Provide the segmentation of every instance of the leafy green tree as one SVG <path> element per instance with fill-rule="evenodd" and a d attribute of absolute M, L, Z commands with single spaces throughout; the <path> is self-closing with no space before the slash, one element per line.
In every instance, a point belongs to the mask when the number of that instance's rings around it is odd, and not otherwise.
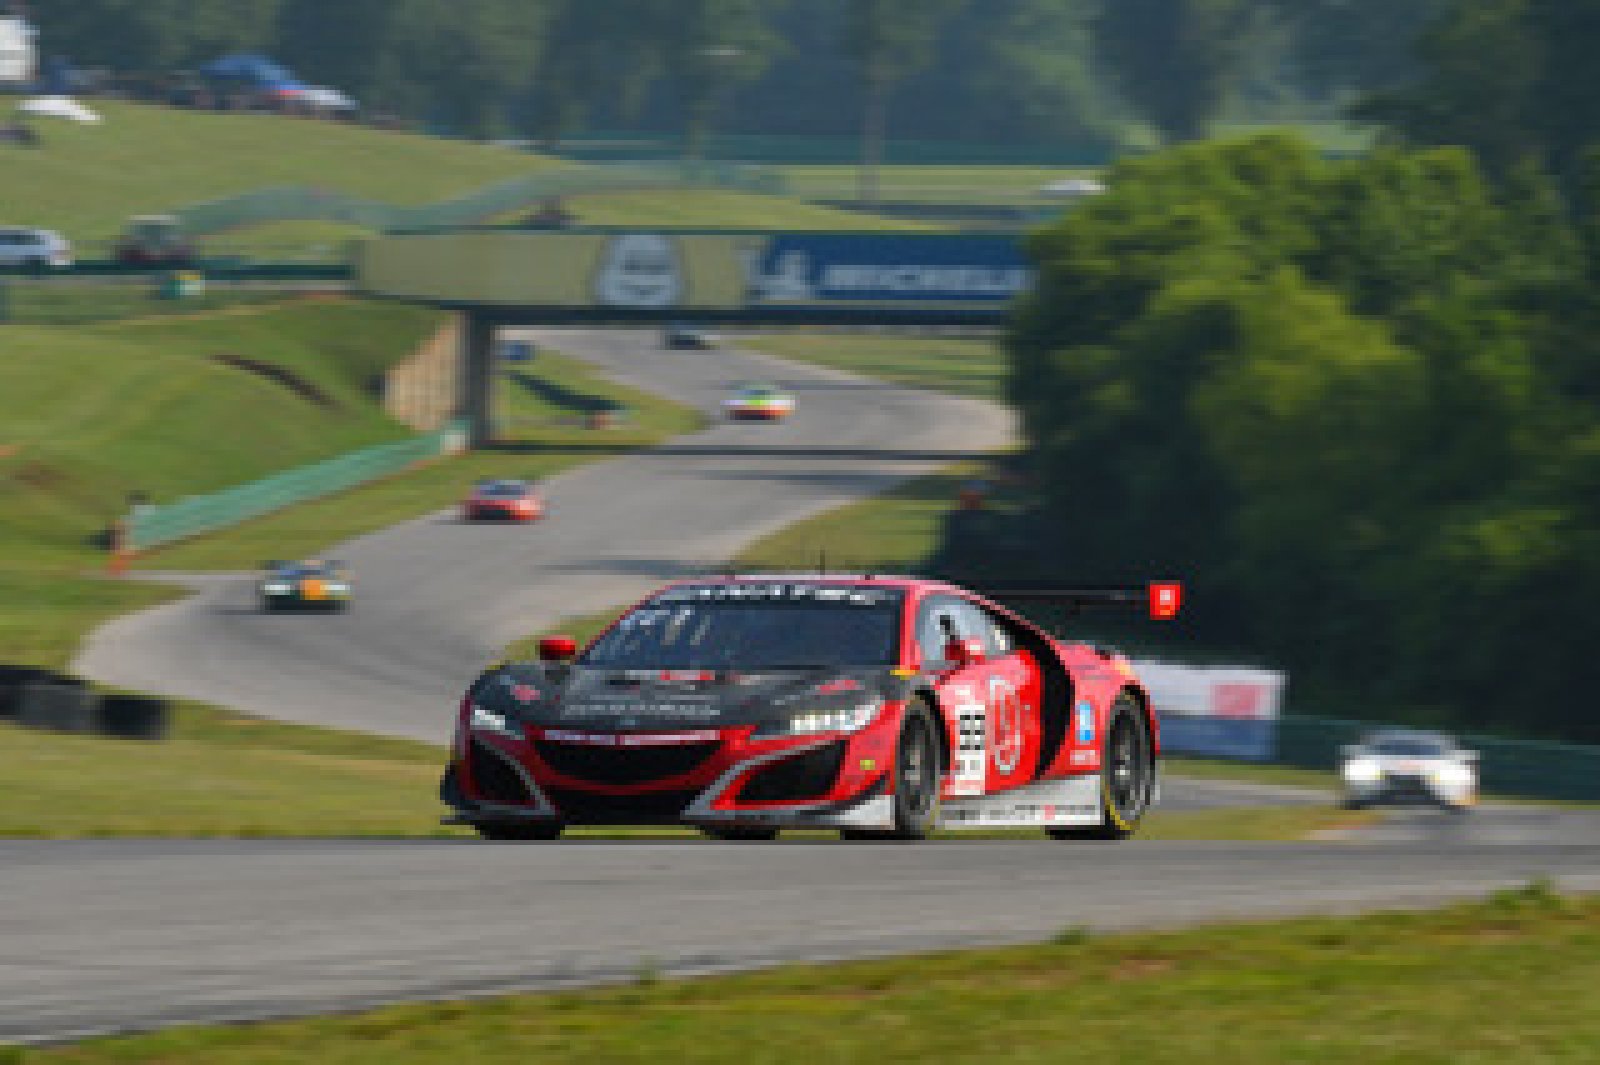
<path fill-rule="evenodd" d="M 644 13 L 640 25 L 653 27 L 652 36 L 659 44 L 660 63 L 668 80 L 675 85 L 682 104 L 685 136 L 685 155 L 691 162 L 704 158 L 706 142 L 714 116 L 727 95 L 737 86 L 756 77 L 765 67 L 777 42 L 763 17 L 766 7 L 758 0 L 658 0 L 651 11 Z"/>
<path fill-rule="evenodd" d="M 1103 0 L 1097 31 L 1103 66 L 1129 102 L 1166 140 L 1178 142 L 1200 139 L 1221 110 L 1235 84 L 1251 38 L 1260 32 L 1262 9 L 1252 0 Z"/>
<path fill-rule="evenodd" d="M 1582 323 L 1596 321 L 1590 226 L 1572 222 L 1550 182 L 1525 172 L 1513 198 L 1492 187 L 1464 151 L 1384 152 L 1371 159 L 1330 164 L 1283 137 L 1192 146 L 1120 166 L 1109 180 L 1113 191 L 1032 239 L 1041 279 L 1014 316 L 1012 398 L 1022 413 L 1043 538 L 1085 571 L 1114 574 L 1183 573 L 1194 588 L 1191 630 L 1210 646 L 1250 649 L 1290 668 L 1297 691 L 1358 713 L 1577 738 L 1600 738 L 1600 727 L 1575 717 L 1561 693 L 1572 677 L 1600 679 L 1587 638 L 1586 604 L 1600 593 L 1600 567 L 1595 560 L 1600 424 L 1568 352 Z"/>
<path fill-rule="evenodd" d="M 74 0 L 70 3 L 38 4 L 32 15 L 41 32 L 42 45 L 48 52 L 69 55 L 79 63 L 108 67 L 115 70 L 160 73 L 206 61 L 236 49 L 262 47 L 270 43 L 279 0 L 237 0 L 227 3 L 180 0 Z"/>
<path fill-rule="evenodd" d="M 886 131 L 889 94 L 896 81 L 930 60 L 939 24 L 962 0 L 847 0 L 845 12 L 844 45 L 857 63 L 863 88 L 861 127 L 862 147 L 859 200 L 874 205 L 878 200 L 878 176 Z"/>

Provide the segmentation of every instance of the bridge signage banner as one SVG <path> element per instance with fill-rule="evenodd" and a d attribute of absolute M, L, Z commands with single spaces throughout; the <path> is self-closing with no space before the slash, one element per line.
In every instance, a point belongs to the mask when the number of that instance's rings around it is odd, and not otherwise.
<path fill-rule="evenodd" d="M 805 313 L 825 318 L 831 310 L 860 312 L 875 309 L 908 313 L 973 312 L 997 315 L 1032 283 L 1034 272 L 1016 235 L 918 233 L 583 230 L 549 231 L 490 229 L 389 235 L 366 242 L 357 255 L 358 286 L 371 294 L 431 302 L 466 309 L 512 308 L 570 314 L 620 312 L 644 317 L 716 312 L 755 319 Z"/>

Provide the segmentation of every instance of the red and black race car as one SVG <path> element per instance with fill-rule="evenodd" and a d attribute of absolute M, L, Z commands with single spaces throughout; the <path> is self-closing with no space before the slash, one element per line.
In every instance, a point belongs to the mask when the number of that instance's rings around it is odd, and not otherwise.
<path fill-rule="evenodd" d="M 545 515 L 543 501 L 532 485 L 525 481 L 512 479 L 492 479 L 478 482 L 463 503 L 461 512 L 464 520 L 473 521 L 489 520 L 533 522 Z"/>
<path fill-rule="evenodd" d="M 580 654 L 569 637 L 541 640 L 540 662 L 502 664 L 480 675 L 464 697 L 440 797 L 454 810 L 446 823 L 464 823 L 495 840 L 553 839 L 569 824 L 687 824 L 724 839 L 771 839 L 783 828 L 836 829 L 849 838 L 918 839 L 935 828 L 1039 827 L 1057 838 L 1119 839 L 1131 835 L 1158 794 L 1159 736 L 1148 696 L 1125 658 L 1087 643 L 1063 642 L 995 601 L 947 583 L 917 578 L 788 574 L 693 581 L 670 585 L 630 609 Z M 1091 591 L 1011 590 L 1005 598 L 1136 606 L 1161 619 L 1177 614 L 1179 585 L 1154 583 L 1148 587 Z"/>

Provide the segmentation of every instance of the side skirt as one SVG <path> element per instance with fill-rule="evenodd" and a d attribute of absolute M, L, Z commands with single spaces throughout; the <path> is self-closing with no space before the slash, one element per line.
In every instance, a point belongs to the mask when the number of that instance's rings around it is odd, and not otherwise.
<path fill-rule="evenodd" d="M 944 800 L 940 814 L 941 827 L 954 830 L 1011 827 L 1077 827 L 1098 826 L 1104 822 L 1100 799 L 1102 783 L 1101 773 L 1090 773 L 1071 777 L 1042 781 L 992 795 Z"/>

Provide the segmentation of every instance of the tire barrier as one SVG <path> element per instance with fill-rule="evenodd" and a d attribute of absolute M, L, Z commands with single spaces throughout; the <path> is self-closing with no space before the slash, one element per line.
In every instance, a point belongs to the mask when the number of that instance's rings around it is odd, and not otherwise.
<path fill-rule="evenodd" d="M 22 689 L 29 684 L 47 681 L 56 676 L 51 671 L 35 667 L 8 666 L 0 665 L 0 720 L 17 718 L 21 700 Z"/>
<path fill-rule="evenodd" d="M 144 695 L 110 694 L 100 700 L 97 730 L 101 735 L 125 739 L 156 741 L 167 738 L 170 726 L 169 704 L 163 699 Z"/>
<path fill-rule="evenodd" d="M 102 693 L 81 679 L 39 667 L 0 665 L 0 722 L 11 721 L 22 727 L 57 732 L 99 735 L 112 738 L 153 741 L 163 740 L 170 734 L 171 710 L 167 699 L 134 693 Z"/>
<path fill-rule="evenodd" d="M 22 688 L 16 722 L 25 727 L 67 733 L 93 733 L 99 721 L 99 693 L 81 682 L 74 683 L 65 677 L 57 680 L 29 683 Z"/>

